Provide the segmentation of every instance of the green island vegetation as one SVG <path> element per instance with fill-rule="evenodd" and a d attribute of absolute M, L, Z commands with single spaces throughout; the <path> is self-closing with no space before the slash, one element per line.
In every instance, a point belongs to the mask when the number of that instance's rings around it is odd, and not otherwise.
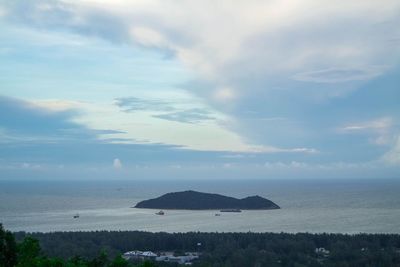
<path fill-rule="evenodd" d="M 199 192 L 191 190 L 186 191 L 168 193 L 156 198 L 142 201 L 136 204 L 135 208 L 164 209 L 175 209 L 196 210 L 219 209 L 233 209 L 256 210 L 277 209 L 281 208 L 272 201 L 259 196 L 252 196 L 241 199 L 215 194 Z"/>
<path fill-rule="evenodd" d="M 5 230 L 0 225 L 0 266 L 47 267 L 82 267 L 91 266 L 95 267 L 140 266 L 180 266 L 176 263 L 146 261 L 142 262 L 128 262 L 121 255 L 127 251 L 138 250 L 158 252 L 163 251 L 172 251 L 178 255 L 187 251 L 200 252 L 199 260 L 194 261 L 192 266 L 291 266 L 295 267 L 306 266 L 400 266 L 400 234 L 357 234 L 353 235 L 339 234 L 318 234 L 300 233 L 296 234 L 282 233 L 203 233 L 199 232 L 179 233 L 156 233 L 137 231 L 107 231 L 73 232 L 31 233 L 20 232 L 12 233 Z"/>

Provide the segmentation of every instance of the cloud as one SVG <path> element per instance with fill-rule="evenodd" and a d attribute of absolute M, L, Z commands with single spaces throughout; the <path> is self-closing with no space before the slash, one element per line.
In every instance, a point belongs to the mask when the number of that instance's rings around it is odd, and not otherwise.
<path fill-rule="evenodd" d="M 242 178 L 246 176 L 265 178 L 265 173 L 269 172 L 273 176 L 287 170 L 292 171 L 285 177 L 307 176 L 307 172 L 312 172 L 313 177 L 318 177 L 322 170 L 332 174 L 341 171 L 356 170 L 360 173 L 371 170 L 370 164 L 341 162 L 337 163 L 313 163 L 312 160 L 320 157 L 316 150 L 304 148 L 282 149 L 273 147 L 257 146 L 246 147 L 246 152 L 236 153 L 228 153 L 224 151 L 198 151 L 180 147 L 161 144 L 117 144 L 98 139 L 94 131 L 77 123 L 69 122 L 73 118 L 79 115 L 79 111 L 71 111 L 67 109 L 62 112 L 43 108 L 26 101 L 7 98 L 1 98 L 1 111 L 7 111 L 8 121 L 2 125 L 2 130 L 18 132 L 20 136 L 27 137 L 31 135 L 33 126 L 22 126 L 24 121 L 33 121 L 41 124 L 40 138 L 22 141 L 18 140 L 10 141 L 1 144 L 0 157 L 0 166 L 1 172 L 0 179 L 13 177 L 26 178 L 27 176 L 41 178 L 92 176 L 95 174 L 96 179 L 113 177 L 111 175 L 126 175 L 115 170 L 132 170 L 132 168 L 143 177 L 162 178 L 175 178 L 176 173 L 169 172 L 172 166 L 179 167 L 182 176 L 203 178 L 205 174 L 212 174 L 216 177 L 227 177 L 225 173 L 233 170 L 235 177 Z M 69 127 L 68 129 L 78 129 L 82 134 L 67 136 L 60 140 L 55 140 L 52 131 L 58 132 L 58 127 Z M 399 157 L 399 148 L 400 140 L 394 149 L 385 156 L 385 161 L 397 166 Z M 23 122 L 18 122 L 18 127 L 11 123 L 14 115 Z M 1 122 L 5 121 L 5 114 L 1 112 Z M 112 160 L 111 166 L 110 155 L 119 155 Z M 275 157 L 279 153 L 279 160 Z"/>
<path fill-rule="evenodd" d="M 0 18 L 5 16 L 6 14 L 6 10 L 2 7 L 0 5 Z"/>
<path fill-rule="evenodd" d="M 386 153 L 384 154 L 382 158 L 384 162 L 395 165 L 399 165 L 400 167 L 400 136 L 399 136 L 393 147 Z"/>
<path fill-rule="evenodd" d="M 73 122 L 73 118 L 79 115 L 79 110 L 73 109 L 58 111 L 48 110 L 29 102 L 1 96 L 0 99 L 0 115 L 1 127 L 3 130 L 3 141 L 20 140 L 43 139 L 49 141 L 86 138 L 95 138 L 95 133 L 81 125 Z"/>
<path fill-rule="evenodd" d="M 80 164 L 106 164 L 110 154 L 116 154 L 124 158 L 131 158 L 146 162 L 156 163 L 172 161 L 177 158 L 189 160 L 203 157 L 203 153 L 187 149 L 183 150 L 178 146 L 159 144 L 138 144 L 131 141 L 129 144 L 113 143 L 114 139 L 101 139 L 100 136 L 124 132 L 105 129 L 93 129 L 73 121 L 80 115 L 80 110 L 64 108 L 60 111 L 59 109 L 50 109 L 36 105 L 31 102 L 5 97 L 0 97 L 0 140 L 1 144 L 0 155 L 0 162 L 10 164 L 20 163 L 21 168 L 26 168 L 38 165 L 47 165 L 44 163 L 73 165 Z M 112 163 L 114 168 L 121 168 L 122 164 L 120 158 L 115 158 Z"/>
<path fill-rule="evenodd" d="M 151 100 L 134 97 L 125 97 L 123 98 L 119 98 L 115 99 L 115 105 L 116 105 L 124 110 L 123 111 L 127 112 L 140 111 L 144 110 L 145 111 L 174 111 L 173 103 L 161 100 Z"/>
<path fill-rule="evenodd" d="M 362 134 L 366 134 L 375 137 L 370 137 L 371 143 L 378 145 L 388 145 L 392 143 L 394 138 L 394 133 L 398 131 L 398 127 L 395 126 L 394 120 L 390 117 L 384 117 L 376 119 L 347 125 L 339 129 L 339 132 L 343 133 Z"/>
<path fill-rule="evenodd" d="M 393 124 L 393 119 L 389 117 L 385 117 L 377 119 L 368 121 L 355 124 L 351 124 L 343 127 L 339 130 L 346 132 L 361 131 L 379 131 L 379 132 L 383 131 L 385 132 L 391 128 Z"/>
<path fill-rule="evenodd" d="M 234 99 L 238 96 L 237 95 L 232 88 L 228 87 L 223 87 L 217 89 L 214 94 L 214 97 L 217 101 L 222 102 L 236 100 Z"/>
<path fill-rule="evenodd" d="M 222 155 L 226 154 L 226 147 L 214 147 L 215 151 L 206 150 L 200 151 L 181 146 L 149 143 L 143 144 L 131 139 L 129 143 L 115 142 L 115 138 L 105 139 L 99 138 L 106 134 L 125 133 L 120 131 L 111 130 L 93 129 L 74 121 L 81 115 L 80 111 L 76 109 L 70 109 L 62 104 L 63 109 L 55 108 L 49 109 L 29 102 L 12 98 L 0 97 L 0 119 L 1 123 L 0 132 L 1 147 L 0 154 L 0 163 L 5 163 L 24 168 L 40 165 L 45 169 L 50 165 L 58 166 L 61 164 L 66 166 L 77 165 L 93 165 L 103 164 L 108 167 L 109 155 L 119 155 L 113 161 L 113 168 L 122 168 L 121 157 L 130 163 L 141 164 L 169 164 L 193 162 L 206 162 L 223 161 Z M 270 153 L 284 153 L 289 154 L 295 152 L 308 153 L 307 149 L 283 149 L 261 146 L 251 146 L 241 143 L 237 149 L 247 154 L 254 154 L 248 159 L 254 160 L 258 156 L 262 157 Z M 192 109 L 190 114 L 180 114 L 170 119 L 188 122 L 205 120 L 208 114 L 202 110 Z M 126 139 L 119 139 L 116 141 L 126 141 Z"/>
<path fill-rule="evenodd" d="M 118 170 L 122 169 L 122 163 L 120 159 L 116 158 L 113 160 L 113 165 L 114 169 Z"/>
<path fill-rule="evenodd" d="M 46 108 L 33 102 L 30 102 L 8 97 L 0 96 L 0 134 L 2 143 L 15 142 L 56 142 L 75 141 L 79 142 L 83 140 L 96 140 L 101 135 L 107 135 L 125 132 L 109 129 L 91 129 L 74 121 L 82 114 L 78 108 L 67 108 L 64 104 L 62 109 L 58 108 Z"/>
<path fill-rule="evenodd" d="M 195 108 L 193 109 L 189 109 L 181 111 L 179 111 L 157 115 L 153 115 L 153 118 L 154 117 L 171 121 L 174 121 L 184 123 L 198 123 L 209 120 L 213 120 L 217 118 L 211 116 L 211 113 L 207 111 L 202 109 Z"/>
<path fill-rule="evenodd" d="M 147 46 L 162 47 L 166 45 L 166 42 L 160 33 L 150 28 L 142 27 L 133 27 L 130 31 L 132 38 L 142 45 Z"/>
<path fill-rule="evenodd" d="M 366 69 L 327 69 L 314 71 L 310 71 L 296 74 L 292 78 L 299 81 L 309 82 L 324 83 L 341 83 L 351 81 L 361 81 L 371 79 L 378 76 L 384 72 L 384 67 L 371 66 Z"/>
<path fill-rule="evenodd" d="M 161 100 L 151 100 L 134 97 L 126 97 L 124 98 L 119 98 L 115 99 L 115 105 L 121 108 L 126 112 L 145 111 L 156 113 L 152 115 L 152 117 L 170 121 L 185 123 L 198 123 L 209 120 L 215 120 L 216 118 L 211 111 L 201 108 L 183 108 L 182 105 L 183 103 L 170 102 Z"/>
<path fill-rule="evenodd" d="M 328 83 L 370 79 L 380 74 L 379 67 L 383 61 L 389 68 L 397 60 L 400 51 L 391 40 L 398 37 L 398 30 L 400 3 L 394 0 L 387 0 L 384 4 L 373 1 L 349 2 L 331 5 L 325 5 L 319 1 L 304 0 L 295 2 L 285 1 L 247 1 L 243 3 L 222 1 L 217 4 L 207 1 L 184 3 L 173 1 L 153 1 L 147 2 L 118 1 L 112 4 L 104 1 L 62 1 L 56 2 L 44 0 L 40 1 L 15 1 L 4 5 L 10 20 L 42 28 L 62 28 L 88 35 L 99 36 L 113 42 L 127 43 L 173 52 L 176 57 L 206 80 L 211 81 L 217 89 L 241 82 L 240 91 L 252 91 L 249 85 L 268 79 L 275 81 L 287 77 L 307 81 Z"/>
<path fill-rule="evenodd" d="M 248 1 L 244 2 L 218 1 L 179 2 L 173 1 L 104 1 L 99 0 L 81 1 L 17 1 L 5 2 L 2 7 L 6 11 L 3 19 L 29 27 L 60 32 L 71 32 L 105 39 L 113 43 L 149 48 L 176 58 L 195 74 L 196 80 L 180 86 L 186 90 L 201 97 L 210 106 L 231 116 L 233 123 L 224 125 L 243 139 L 260 145 L 241 149 L 245 151 L 292 151 L 315 153 L 316 149 L 309 149 L 305 147 L 317 147 L 328 152 L 319 155 L 339 154 L 335 156 L 364 158 L 364 154 L 374 157 L 382 151 L 374 150 L 374 154 L 364 153 L 369 148 L 358 138 L 350 138 L 327 132 L 337 125 L 343 125 L 344 118 L 351 117 L 360 122 L 367 117 L 394 116 L 399 104 L 394 102 L 398 93 L 398 87 L 389 92 L 387 83 L 375 84 L 371 94 L 360 101 L 359 97 L 366 84 L 383 76 L 397 67 L 400 53 L 398 42 L 400 18 L 400 2 L 395 0 L 379 1 L 350 1 L 328 5 L 324 2 L 307 0 L 294 1 Z M 191 108 L 170 109 L 167 103 L 148 103 L 132 98 L 118 103 L 123 110 L 129 112 L 149 110 L 161 119 L 184 121 L 185 112 Z M 376 131 L 376 143 L 388 143 L 378 132 L 385 129 L 360 123 L 343 126 L 345 132 Z M 285 121 L 260 121 L 243 115 L 246 110 L 253 110 L 265 117 L 286 117 Z M 202 115 L 197 113 L 186 117 L 187 121 L 200 120 Z M 347 152 L 351 143 L 353 149 Z M 285 150 L 276 147 L 290 147 Z M 399 84 L 395 79 L 391 84 Z"/>
<path fill-rule="evenodd" d="M 24 169 L 39 170 L 43 168 L 44 167 L 39 164 L 33 164 L 24 162 L 24 163 L 21 164 L 21 167 Z"/>
<path fill-rule="evenodd" d="M 321 164 L 317 163 L 299 162 L 300 161 L 283 162 L 277 161 L 279 162 L 265 162 L 264 167 L 268 169 L 284 169 L 301 170 L 299 169 L 306 170 L 314 170 L 312 171 L 319 170 L 331 171 L 352 170 L 369 170 L 377 168 L 381 168 L 382 166 L 379 161 L 367 162 L 334 162 Z"/>

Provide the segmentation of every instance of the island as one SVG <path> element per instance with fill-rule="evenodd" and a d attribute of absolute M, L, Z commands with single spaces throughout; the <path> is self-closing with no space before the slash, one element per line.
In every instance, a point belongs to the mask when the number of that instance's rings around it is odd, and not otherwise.
<path fill-rule="evenodd" d="M 167 193 L 157 198 L 142 201 L 137 203 L 134 208 L 159 209 L 191 210 L 262 210 L 281 209 L 278 205 L 268 199 L 258 196 L 251 196 L 241 199 L 225 196 L 218 194 L 206 193 L 189 190 L 187 191 Z"/>

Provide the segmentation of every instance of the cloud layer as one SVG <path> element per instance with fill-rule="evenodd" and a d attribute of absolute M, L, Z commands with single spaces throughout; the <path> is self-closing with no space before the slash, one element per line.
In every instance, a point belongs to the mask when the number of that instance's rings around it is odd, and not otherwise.
<path fill-rule="evenodd" d="M 54 43 L 58 46 L 72 36 L 82 36 L 98 43 L 105 42 L 116 49 L 134 49 L 162 55 L 165 62 L 178 61 L 190 72 L 190 79 L 178 84 L 175 80 L 162 79 L 141 64 L 137 53 L 124 54 L 133 61 L 122 61 L 106 49 L 93 52 L 92 57 L 101 57 L 106 53 L 110 68 L 99 74 L 94 67 L 92 76 L 103 82 L 100 87 L 89 82 L 83 88 L 96 88 L 103 98 L 94 99 L 92 105 L 107 105 L 112 114 L 97 114 L 95 109 L 85 123 L 77 123 L 81 110 L 69 109 L 53 112 L 34 105 L 30 102 L 7 97 L 0 98 L 1 135 L 7 146 L 17 140 L 41 140 L 61 146 L 60 139 L 96 145 L 90 149 L 98 152 L 103 150 L 109 153 L 102 161 L 122 167 L 119 158 L 128 155 L 136 148 L 141 156 L 158 151 L 163 159 L 170 153 L 182 160 L 189 154 L 201 162 L 205 153 L 213 159 L 223 153 L 228 153 L 221 164 L 231 164 L 232 154 L 245 153 L 241 160 L 255 161 L 265 167 L 263 162 L 281 162 L 285 167 L 326 166 L 338 167 L 337 163 L 356 164 L 375 162 L 397 164 L 400 130 L 399 84 L 400 70 L 400 2 L 395 0 L 376 1 L 372 0 L 335 3 L 315 0 L 281 1 L 186 1 L 162 0 L 142 1 L 71 0 L 53 1 L 49 0 L 27 1 L 17 0 L 0 3 L 0 19 L 9 27 L 32 30 L 43 37 L 42 43 Z M 85 61 L 85 52 L 93 45 L 77 40 L 69 40 L 70 50 L 66 57 L 77 54 L 83 61 L 71 62 L 71 73 L 86 72 L 95 61 Z M 152 147 L 130 144 L 123 145 L 123 135 L 127 133 L 139 135 L 149 121 L 158 125 L 147 130 Z M 157 93 L 171 89 L 185 92 L 199 103 L 181 103 L 167 94 L 158 98 Z M 32 57 L 33 66 L 39 65 L 30 50 L 15 59 L 21 68 Z M 147 77 L 146 81 L 130 80 L 130 66 L 140 70 L 139 74 Z M 170 145 L 154 145 L 155 134 L 164 134 Z M 52 72 L 44 78 L 60 75 L 60 80 L 67 82 L 75 77 Z M 11 54 L 14 47 L 12 42 L 8 47 L 0 47 L 0 54 Z M 110 129 L 92 126 L 101 124 L 103 117 L 109 118 Z M 118 138 L 100 141 L 99 135 L 117 134 Z M 64 63 L 62 56 L 50 47 L 47 51 Z M 109 79 L 114 73 L 124 73 L 127 81 L 120 81 L 120 77 Z M 154 92 L 151 98 L 138 94 L 140 90 Z M 123 94 L 112 92 L 115 87 L 127 87 Z M 80 97 L 80 91 L 72 88 L 69 96 Z M 49 90 L 42 98 L 58 98 Z M 172 125 L 182 127 L 182 131 L 173 131 Z M 182 146 L 204 151 L 183 150 Z M 149 62 L 153 68 L 158 62 Z M 27 67 L 26 73 L 31 73 L 31 68 Z"/>
<path fill-rule="evenodd" d="M 107 1 L 14 1 L 6 4 L 6 17 L 10 20 L 40 27 L 71 30 L 82 34 L 97 36 L 114 42 L 129 43 L 171 52 L 204 79 L 211 81 L 218 87 L 231 86 L 242 92 L 253 90 L 254 82 L 264 82 L 271 79 L 270 86 L 280 81 L 275 78 L 292 79 L 313 82 L 337 82 L 367 80 L 379 75 L 384 67 L 393 66 L 400 52 L 396 41 L 400 34 L 398 29 L 400 4 L 396 1 L 388 0 L 383 2 L 371 1 L 349 1 L 345 3 L 337 4 L 306 0 L 298 1 L 248 1 L 241 3 L 204 1 L 183 3 L 175 1 L 116 1 L 111 4 Z"/>

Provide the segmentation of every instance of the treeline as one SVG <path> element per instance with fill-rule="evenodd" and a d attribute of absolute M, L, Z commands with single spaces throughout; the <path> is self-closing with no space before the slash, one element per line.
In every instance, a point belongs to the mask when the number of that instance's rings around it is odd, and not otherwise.
<path fill-rule="evenodd" d="M 72 256 L 68 259 L 63 259 L 56 256 L 50 257 L 42 251 L 38 240 L 30 236 L 25 236 L 21 242 L 17 242 L 13 234 L 9 231 L 4 230 L 3 226 L 0 223 L 0 267 L 156 267 L 154 263 L 148 261 L 137 264 L 132 264 L 127 261 L 120 255 L 117 256 L 112 260 L 108 257 L 106 251 L 101 250 L 96 257 L 89 259 L 78 255 Z"/>
<path fill-rule="evenodd" d="M 99 256 L 99 251 L 103 251 L 113 257 L 130 250 L 172 251 L 180 252 L 191 251 L 199 251 L 203 254 L 193 266 L 323 266 L 400 266 L 400 235 L 392 234 L 358 234 L 354 235 L 334 234 L 315 234 L 301 233 L 297 234 L 279 233 L 202 233 L 198 232 L 180 233 L 155 233 L 136 231 L 96 231 L 90 232 L 26 233 L 22 232 L 15 233 L 17 240 L 21 241 L 28 236 L 39 240 L 45 255 L 65 259 L 69 259 L 77 255 L 86 258 L 91 258 Z M 316 254 L 316 248 L 324 248 L 325 252 Z"/>

